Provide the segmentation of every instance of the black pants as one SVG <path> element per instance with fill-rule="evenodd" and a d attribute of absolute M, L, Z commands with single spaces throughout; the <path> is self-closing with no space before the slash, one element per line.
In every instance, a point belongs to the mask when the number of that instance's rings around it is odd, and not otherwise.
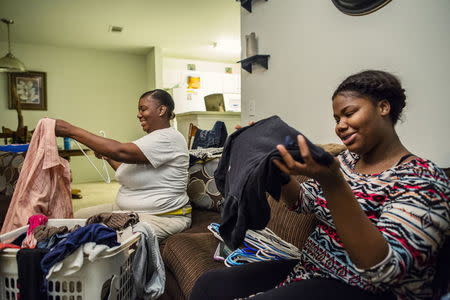
<path fill-rule="evenodd" d="M 344 299 L 391 300 L 396 298 L 391 294 L 375 295 L 367 292 L 334 279 L 314 279 L 304 280 L 292 283 L 285 287 L 279 288 L 273 288 L 279 283 L 284 280 L 297 263 L 296 260 L 282 262 L 276 261 L 270 262 L 254 263 L 228 268 L 209 271 L 201 276 L 195 284 L 189 300 L 218 299 L 227 299 L 244 298 L 250 295 L 260 292 L 265 292 L 254 297 L 251 300 L 276 299 L 299 299 L 303 300 L 310 299 Z"/>

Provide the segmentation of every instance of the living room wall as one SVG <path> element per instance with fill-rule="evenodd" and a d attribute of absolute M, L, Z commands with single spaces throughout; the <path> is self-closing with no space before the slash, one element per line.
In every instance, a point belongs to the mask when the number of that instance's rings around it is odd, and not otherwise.
<path fill-rule="evenodd" d="M 242 70 L 242 122 L 261 119 L 276 113 L 290 124 L 318 143 L 339 142 L 335 136 L 330 97 L 337 85 L 350 74 L 366 69 L 379 69 L 391 72 L 399 76 L 407 92 L 407 104 L 403 119 L 397 126 L 400 137 L 407 147 L 416 154 L 432 160 L 442 167 L 450 167 L 450 142 L 448 131 L 450 127 L 448 87 L 450 76 L 450 0 L 425 1 L 421 0 L 400 0 L 392 1 L 380 10 L 366 16 L 354 17 L 346 15 L 337 10 L 331 1 L 303 0 L 284 0 L 280 1 L 253 1 L 253 14 L 241 9 L 241 31 L 243 50 L 245 54 L 245 35 L 255 32 L 259 41 L 259 54 L 271 54 L 268 71 L 256 67 L 252 75 Z M 252 101 L 255 106 L 254 116 L 250 116 L 249 111 Z"/>
<path fill-rule="evenodd" d="M 23 110 L 24 122 L 30 130 L 36 127 L 38 120 L 44 117 L 61 118 L 97 134 L 101 130 L 106 131 L 107 136 L 122 141 L 131 141 L 140 137 L 144 134 L 136 118 L 138 97 L 146 90 L 153 87 L 155 83 L 149 84 L 146 56 L 103 51 L 69 48 L 61 48 L 48 46 L 13 43 L 13 53 L 24 62 L 29 70 L 47 72 L 47 95 L 48 111 Z M 5 126 L 13 129 L 17 129 L 17 111 L 8 109 L 7 75 L 0 72 L 0 126 Z M 71 162 L 74 183 L 102 180 L 84 157 L 73 157 Z M 7 49 L 6 43 L 0 43 L 0 49 Z M 91 156 L 96 163 L 100 166 L 100 161 Z M 58 138 L 58 143 L 62 145 L 62 139 Z"/>

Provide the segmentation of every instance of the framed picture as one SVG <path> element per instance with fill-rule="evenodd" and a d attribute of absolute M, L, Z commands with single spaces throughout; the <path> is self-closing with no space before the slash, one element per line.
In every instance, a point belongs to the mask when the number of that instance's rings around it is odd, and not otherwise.
<path fill-rule="evenodd" d="M 8 73 L 9 93 L 8 109 L 16 109 L 17 101 L 20 101 L 20 105 L 23 110 L 47 110 L 46 76 L 46 72 L 28 71 L 29 72 Z"/>

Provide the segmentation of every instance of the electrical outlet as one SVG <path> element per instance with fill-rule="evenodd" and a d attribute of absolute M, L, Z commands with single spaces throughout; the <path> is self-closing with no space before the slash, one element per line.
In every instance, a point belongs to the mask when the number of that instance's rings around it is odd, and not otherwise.
<path fill-rule="evenodd" d="M 255 116 L 256 114 L 256 104 L 254 100 L 250 100 L 248 103 L 248 112 L 249 116 Z"/>

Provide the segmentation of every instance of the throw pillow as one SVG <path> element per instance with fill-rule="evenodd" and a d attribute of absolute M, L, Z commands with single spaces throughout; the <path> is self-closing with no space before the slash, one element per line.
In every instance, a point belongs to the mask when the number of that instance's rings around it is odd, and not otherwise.
<path fill-rule="evenodd" d="M 220 212 L 223 204 L 223 198 L 216 186 L 214 178 L 214 172 L 218 166 L 219 158 L 216 158 L 204 161 L 199 161 L 189 168 L 189 180 L 187 188 L 187 193 L 193 206 L 209 210 Z"/>

